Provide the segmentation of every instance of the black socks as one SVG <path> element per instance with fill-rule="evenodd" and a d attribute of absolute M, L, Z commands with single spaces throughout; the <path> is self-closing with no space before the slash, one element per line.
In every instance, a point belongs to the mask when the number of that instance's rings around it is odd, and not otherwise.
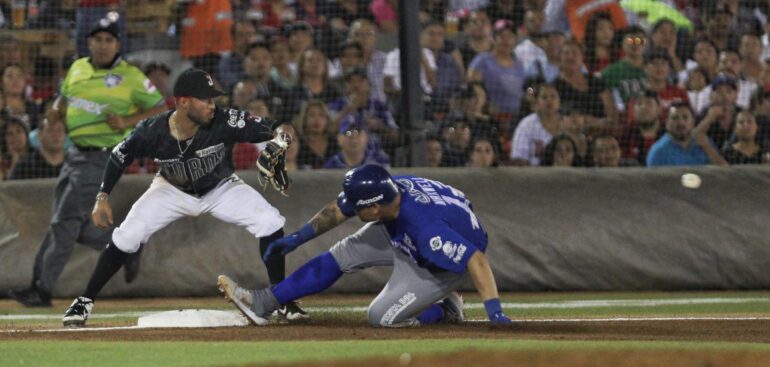
<path fill-rule="evenodd" d="M 281 282 L 285 277 L 285 259 L 283 255 L 277 254 L 270 257 L 265 263 L 270 284 L 275 285 Z M 260 238 L 260 255 L 263 257 L 270 243 L 283 237 L 284 233 L 283 229 L 280 229 L 269 236 Z"/>
<path fill-rule="evenodd" d="M 125 262 L 130 254 L 124 252 L 116 247 L 114 243 L 110 241 L 106 248 L 101 254 L 87 286 L 86 290 L 83 296 L 94 300 L 97 295 L 106 284 Z"/>

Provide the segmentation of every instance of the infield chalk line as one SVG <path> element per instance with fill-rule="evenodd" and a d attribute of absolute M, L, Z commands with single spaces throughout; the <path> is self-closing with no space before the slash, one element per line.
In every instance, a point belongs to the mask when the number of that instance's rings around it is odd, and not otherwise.
<path fill-rule="evenodd" d="M 519 323 L 537 324 L 538 323 L 583 323 L 606 322 L 628 322 L 651 321 L 655 322 L 672 321 L 769 321 L 770 317 L 626 317 L 622 318 L 590 318 L 536 319 L 514 319 L 514 322 Z M 121 327 L 93 327 L 75 328 L 37 329 L 20 329 L 0 330 L 0 333 L 5 333 L 9 334 L 18 333 L 27 333 L 78 332 L 101 331 L 136 330 L 143 329 L 159 329 L 157 327 L 123 326 Z M 476 323 L 484 323 L 489 321 L 481 319 L 472 319 L 465 322 Z M 232 312 L 238 313 L 236 310 Z"/>
<path fill-rule="evenodd" d="M 586 308 L 617 307 L 651 307 L 675 305 L 720 304 L 733 304 L 770 302 L 770 297 L 746 297 L 742 298 L 701 298 L 667 299 L 640 299 L 596 300 L 574 300 L 551 302 L 527 303 L 502 303 L 503 309 L 563 309 Z M 304 307 L 308 312 L 323 313 L 336 313 L 367 312 L 368 306 L 341 306 L 339 307 Z M 61 315 L 21 314 L 12 314 L 8 315 L 0 315 L 0 321 L 9 320 L 51 320 L 60 319 Z M 91 315 L 90 319 L 140 317 L 163 311 L 157 309 L 156 311 L 138 312 L 110 313 L 101 314 L 97 312 Z M 483 303 L 465 303 L 464 309 L 484 309 Z"/>

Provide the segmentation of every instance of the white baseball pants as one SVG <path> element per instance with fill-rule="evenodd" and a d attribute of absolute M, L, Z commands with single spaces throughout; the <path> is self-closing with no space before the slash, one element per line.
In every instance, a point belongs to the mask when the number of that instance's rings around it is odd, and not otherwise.
<path fill-rule="evenodd" d="M 258 238 L 270 235 L 284 226 L 285 218 L 253 188 L 235 175 L 222 181 L 217 187 L 200 198 L 182 192 L 160 176 L 156 176 L 148 189 L 133 205 L 126 218 L 112 234 L 113 243 L 123 252 L 132 253 L 138 251 L 142 243 L 146 243 L 150 236 L 176 219 L 187 216 L 197 216 L 207 213 L 223 221 L 241 226 Z"/>

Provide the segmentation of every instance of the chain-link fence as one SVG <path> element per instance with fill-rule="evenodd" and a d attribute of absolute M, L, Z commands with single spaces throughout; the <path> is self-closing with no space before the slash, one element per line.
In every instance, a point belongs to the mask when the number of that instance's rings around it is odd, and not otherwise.
<path fill-rule="evenodd" d="M 289 153 L 289 169 L 347 168 L 370 162 L 399 167 L 413 165 L 403 122 L 402 91 L 418 87 L 422 92 L 425 166 L 484 167 L 503 165 L 559 166 L 603 166 L 742 163 L 768 162 L 765 142 L 770 134 L 770 68 L 766 1 L 685 0 L 633 1 L 561 0 L 535 1 L 489 0 L 420 0 L 419 30 L 420 49 L 420 64 L 403 66 L 420 69 L 419 82 L 402 85 L 398 34 L 405 31 L 398 17 L 399 0 L 8 0 L 0 1 L 0 65 L 3 71 L 1 140 L 3 178 L 54 177 L 72 143 L 73 123 L 54 106 L 66 76 L 81 75 L 70 66 L 94 52 L 93 31 L 101 21 L 116 24 L 121 57 L 141 70 L 172 106 L 171 88 L 178 73 L 192 66 L 207 70 L 227 94 L 217 104 L 293 123 L 297 139 Z M 237 169 L 252 169 L 260 146 L 240 143 L 233 152 Z M 129 173 L 154 172 L 154 163 L 136 162 Z M 119 84 L 123 77 L 117 75 L 106 80 Z M 82 110 L 94 107 L 85 101 Z"/>

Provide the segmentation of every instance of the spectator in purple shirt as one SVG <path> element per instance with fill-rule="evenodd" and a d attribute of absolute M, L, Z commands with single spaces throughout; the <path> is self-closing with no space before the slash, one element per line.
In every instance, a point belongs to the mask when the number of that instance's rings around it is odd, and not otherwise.
<path fill-rule="evenodd" d="M 523 97 L 523 89 L 525 78 L 525 72 L 523 64 L 512 54 L 517 43 L 515 26 L 510 20 L 498 20 L 493 25 L 495 46 L 491 52 L 482 53 L 475 57 L 468 68 L 468 81 L 482 81 L 489 94 L 490 105 L 493 112 L 517 114 Z"/>
<path fill-rule="evenodd" d="M 380 150 L 373 150 L 367 149 L 369 136 L 363 124 L 359 121 L 348 119 L 341 124 L 337 138 L 338 144 L 340 148 L 339 152 L 326 161 L 323 168 L 329 168 L 338 169 L 342 168 L 349 169 L 366 164 L 377 164 L 385 167 L 389 167 L 389 158 L 385 153 Z"/>

